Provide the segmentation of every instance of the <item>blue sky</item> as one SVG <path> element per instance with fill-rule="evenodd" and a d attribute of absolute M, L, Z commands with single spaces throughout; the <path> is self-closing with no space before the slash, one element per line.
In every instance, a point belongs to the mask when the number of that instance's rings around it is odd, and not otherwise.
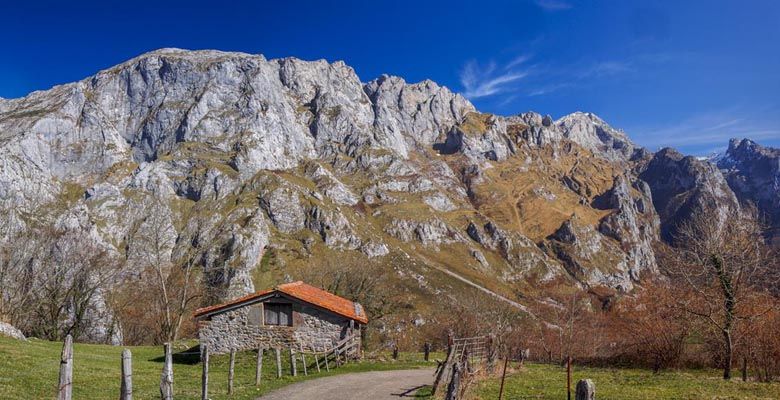
<path fill-rule="evenodd" d="M 270 58 L 292 56 L 307 59 L 345 60 L 365 82 L 383 73 L 398 75 L 411 82 L 429 78 L 465 95 L 482 111 L 509 114 L 532 110 L 557 118 L 575 111 L 592 111 L 652 150 L 669 145 L 691 154 L 705 154 L 726 146 L 729 137 L 748 137 L 767 145 L 780 145 L 780 1 L 576 1 L 572 0 L 460 1 L 298 1 L 238 2 L 228 1 L 38 2 L 32 0 L 5 4 L 0 12 L 0 97 L 11 98 L 79 79 L 144 52 L 163 47 L 229 50 L 263 54 Z"/>

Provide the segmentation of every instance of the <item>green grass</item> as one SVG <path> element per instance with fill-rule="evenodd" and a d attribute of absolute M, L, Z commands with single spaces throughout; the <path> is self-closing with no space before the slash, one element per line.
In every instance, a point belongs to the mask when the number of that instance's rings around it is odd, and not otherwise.
<path fill-rule="evenodd" d="M 318 377 L 352 372 L 427 367 L 435 366 L 434 362 L 424 362 L 420 353 L 401 353 L 398 361 L 392 361 L 387 353 L 373 359 L 348 364 L 340 368 L 318 374 L 310 369 L 308 377 L 303 375 L 302 368 L 299 363 L 299 377 L 292 377 L 289 373 L 289 353 L 283 353 L 283 378 L 275 378 L 275 364 L 273 352 L 267 352 L 264 361 L 262 385 L 258 388 L 254 386 L 255 363 L 255 352 L 245 352 L 237 354 L 235 371 L 234 396 L 227 396 L 228 355 L 212 355 L 210 363 L 210 386 L 209 395 L 211 399 L 253 399 L 269 391 L 295 382 Z M 61 343 L 31 339 L 26 342 L 18 341 L 0 336 L 0 400 L 54 398 L 57 384 Z M 74 378 L 73 395 L 75 399 L 106 399 L 118 397 L 120 381 L 120 357 L 123 347 L 103 345 L 75 344 L 74 349 Z M 133 376 L 134 398 L 139 399 L 159 398 L 159 385 L 163 354 L 161 346 L 137 346 L 129 347 L 133 355 Z M 174 356 L 174 393 L 176 399 L 200 399 L 201 367 L 196 356 Z M 193 342 L 176 344 L 174 353 L 183 351 Z"/>
<path fill-rule="evenodd" d="M 668 371 L 655 375 L 649 370 L 630 369 L 586 368 L 578 367 L 573 369 L 572 392 L 578 380 L 587 378 L 593 380 L 596 388 L 596 398 L 601 400 L 616 399 L 627 400 L 650 399 L 700 399 L 780 399 L 780 383 L 743 382 L 737 378 L 729 382 L 721 380 L 721 371 L 711 370 L 698 370 Z M 542 364 L 529 364 L 521 371 L 508 376 L 505 385 L 504 399 L 560 399 L 565 398 L 566 373 L 564 367 Z M 474 390 L 474 399 L 498 399 L 499 378 L 493 377 L 478 384 Z"/>

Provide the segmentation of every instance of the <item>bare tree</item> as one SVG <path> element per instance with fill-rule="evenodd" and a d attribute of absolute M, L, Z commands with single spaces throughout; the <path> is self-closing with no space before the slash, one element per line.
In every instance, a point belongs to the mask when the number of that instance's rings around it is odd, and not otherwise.
<path fill-rule="evenodd" d="M 104 304 L 103 292 L 112 284 L 118 270 L 116 260 L 110 253 L 78 228 L 58 228 L 51 225 L 39 226 L 31 224 L 16 232 L 9 233 L 0 247 L 0 314 L 29 335 L 57 341 L 68 334 L 79 340 L 106 340 L 92 336 L 92 328 L 111 319 L 110 312 Z"/>
<path fill-rule="evenodd" d="M 20 232 L 7 232 L 0 243 L 0 320 L 4 319 L 13 324 L 24 316 L 27 305 L 31 303 L 34 293 L 31 289 L 33 266 L 37 249 L 37 238 L 29 230 Z"/>
<path fill-rule="evenodd" d="M 152 314 L 151 323 L 156 324 L 153 342 L 170 342 L 178 339 L 182 323 L 200 295 L 198 279 L 199 275 L 196 268 L 197 258 L 203 249 L 196 244 L 184 243 L 185 250 L 178 257 L 174 257 L 174 250 L 177 245 L 177 241 L 182 240 L 175 228 L 169 208 L 158 199 L 154 198 L 149 202 L 145 216 L 135 225 L 128 236 L 128 250 L 127 261 L 133 269 L 141 272 L 136 277 L 132 291 L 145 293 L 152 300 L 143 314 Z M 139 315 L 133 312 L 137 307 L 138 303 L 128 304 L 125 296 L 120 296 L 126 300 L 121 307 L 125 316 Z M 149 339 L 143 336 L 133 341 L 143 342 Z"/>
<path fill-rule="evenodd" d="M 743 301 L 762 287 L 761 281 L 767 277 L 769 272 L 768 266 L 773 265 L 768 248 L 765 244 L 761 227 L 752 211 L 730 210 L 723 219 L 713 218 L 710 214 L 701 213 L 687 223 L 681 225 L 674 239 L 674 247 L 662 251 L 662 267 L 677 285 L 683 288 L 676 305 L 688 313 L 699 318 L 716 331 L 721 338 L 723 378 L 730 379 L 733 359 L 735 325 L 741 321 L 752 318 L 754 314 L 742 305 Z"/>
<path fill-rule="evenodd" d="M 533 325 L 537 335 L 534 342 L 547 357 L 548 362 L 558 361 L 563 362 L 567 356 L 578 357 L 590 357 L 597 346 L 595 342 L 596 335 L 590 335 L 599 316 L 593 310 L 589 296 L 578 288 L 559 285 L 550 283 L 544 287 L 545 297 L 537 299 L 530 305 L 541 321 Z"/>

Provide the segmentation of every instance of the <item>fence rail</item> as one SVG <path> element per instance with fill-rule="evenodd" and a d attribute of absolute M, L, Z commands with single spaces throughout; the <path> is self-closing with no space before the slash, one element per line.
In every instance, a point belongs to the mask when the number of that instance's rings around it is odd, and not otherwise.
<path fill-rule="evenodd" d="M 467 382 L 478 373 L 491 370 L 495 360 L 495 342 L 492 336 L 481 336 L 461 338 L 453 338 L 451 333 L 448 337 L 448 352 L 446 360 L 438 365 L 432 390 L 434 395 L 447 381 L 447 391 L 445 399 L 450 400 L 456 400 L 461 398 Z"/>

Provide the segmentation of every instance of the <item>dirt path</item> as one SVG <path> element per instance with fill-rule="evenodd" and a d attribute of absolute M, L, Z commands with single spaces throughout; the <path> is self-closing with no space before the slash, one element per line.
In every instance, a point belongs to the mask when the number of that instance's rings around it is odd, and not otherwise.
<path fill-rule="evenodd" d="M 483 292 L 520 310 L 535 319 L 538 318 L 527 307 L 521 304 L 495 292 L 480 285 L 470 280 L 431 261 L 427 259 L 422 255 L 418 255 L 422 260 L 427 262 L 427 266 L 431 267 L 456 279 Z"/>
<path fill-rule="evenodd" d="M 257 400 L 310 400 L 314 399 L 325 400 L 333 399 L 346 400 L 362 400 L 366 399 L 377 400 L 412 398 L 416 390 L 426 385 L 431 385 L 434 379 L 432 368 L 409 370 L 380 371 L 346 374 L 314 379 L 290 385 L 261 397 Z"/>

